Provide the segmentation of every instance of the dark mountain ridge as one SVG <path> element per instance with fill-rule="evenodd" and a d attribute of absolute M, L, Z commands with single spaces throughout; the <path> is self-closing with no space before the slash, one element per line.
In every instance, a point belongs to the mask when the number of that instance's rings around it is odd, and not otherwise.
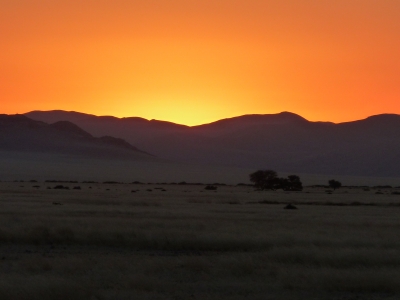
<path fill-rule="evenodd" d="M 140 118 L 130 118 L 100 117 L 72 112 L 36 112 L 26 114 L 31 118 L 43 121 L 58 121 L 65 120 L 73 122 L 94 136 L 109 135 L 122 138 L 144 150 L 166 159 L 202 164 L 225 165 L 254 168 L 271 168 L 280 171 L 305 173 L 374 176 L 400 176 L 400 164 L 398 160 L 400 153 L 400 115 L 388 114 L 372 116 L 362 120 L 337 124 L 328 122 L 311 122 L 295 114 L 287 112 L 269 115 L 248 115 L 222 120 L 207 124 L 191 127 L 158 121 L 150 121 Z"/>
<path fill-rule="evenodd" d="M 0 115 L 0 151 L 36 152 L 58 154 L 66 154 L 90 157 L 111 158 L 123 158 L 152 157 L 149 154 L 138 149 L 122 139 L 109 136 L 95 137 L 69 121 L 60 121 L 50 124 L 40 121 L 33 120 L 23 115 Z"/>
<path fill-rule="evenodd" d="M 282 124 L 295 122 L 308 121 L 300 116 L 296 114 L 288 112 L 282 112 L 277 114 L 252 114 L 223 119 L 213 122 L 205 124 L 194 126 L 191 128 L 205 128 L 210 127 L 217 128 L 218 126 L 223 127 L 238 126 L 249 126 L 257 124 Z"/>

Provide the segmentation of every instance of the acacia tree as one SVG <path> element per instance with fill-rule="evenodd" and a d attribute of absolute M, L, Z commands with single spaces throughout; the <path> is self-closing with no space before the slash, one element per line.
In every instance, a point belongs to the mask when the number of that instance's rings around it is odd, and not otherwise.
<path fill-rule="evenodd" d="M 295 175 L 289 175 L 288 178 L 288 182 L 289 182 L 288 186 L 286 190 L 293 191 L 302 191 L 303 189 L 302 183 L 299 176 Z"/>
<path fill-rule="evenodd" d="M 264 190 L 271 190 L 282 189 L 286 191 L 300 191 L 303 189 L 301 181 L 299 176 L 295 175 L 291 175 L 286 178 L 279 178 L 277 172 L 272 170 L 259 170 L 249 175 L 251 180 L 254 184 L 255 187 Z"/>
<path fill-rule="evenodd" d="M 279 179 L 276 171 L 270 170 L 259 170 L 249 175 L 251 176 L 250 177 L 250 181 L 253 182 L 255 187 L 264 190 L 275 190 L 279 184 Z"/>
<path fill-rule="evenodd" d="M 341 182 L 337 181 L 333 179 L 328 181 L 329 187 L 333 188 L 335 191 L 338 187 L 339 189 L 342 185 Z"/>

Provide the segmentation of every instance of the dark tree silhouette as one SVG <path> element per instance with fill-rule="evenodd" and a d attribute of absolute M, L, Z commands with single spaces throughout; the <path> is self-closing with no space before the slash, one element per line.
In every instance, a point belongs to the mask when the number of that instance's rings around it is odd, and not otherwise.
<path fill-rule="evenodd" d="M 288 178 L 279 178 L 279 187 L 277 188 L 280 188 L 286 191 L 290 190 L 290 183 Z"/>
<path fill-rule="evenodd" d="M 279 178 L 277 172 L 272 170 L 259 170 L 249 175 L 251 180 L 254 184 L 255 187 L 264 190 L 271 190 L 282 189 L 286 191 L 302 191 L 303 187 L 299 176 L 295 175 L 291 175 L 286 178 Z"/>
<path fill-rule="evenodd" d="M 277 189 L 280 184 L 279 183 L 279 179 L 277 175 L 277 172 L 272 170 L 259 170 L 249 175 L 251 176 L 250 177 L 250 181 L 253 182 L 255 187 L 264 190 L 273 190 Z"/>
<path fill-rule="evenodd" d="M 333 179 L 328 181 L 329 187 L 333 188 L 335 191 L 338 187 L 339 189 L 342 185 L 341 182 L 337 181 Z"/>
<path fill-rule="evenodd" d="M 302 191 L 303 189 L 302 183 L 299 176 L 295 175 L 289 175 L 288 178 L 288 185 L 287 190 L 292 191 Z"/>

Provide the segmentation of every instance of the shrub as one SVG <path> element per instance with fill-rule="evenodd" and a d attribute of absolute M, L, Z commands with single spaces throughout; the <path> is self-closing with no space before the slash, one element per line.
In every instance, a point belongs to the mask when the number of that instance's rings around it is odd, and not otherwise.
<path fill-rule="evenodd" d="M 217 187 L 212 185 L 207 185 L 205 188 L 205 190 L 217 190 Z"/>
<path fill-rule="evenodd" d="M 340 188 L 342 185 L 342 183 L 336 180 L 333 179 L 328 181 L 329 187 L 330 187 L 335 190 L 338 188 Z"/>

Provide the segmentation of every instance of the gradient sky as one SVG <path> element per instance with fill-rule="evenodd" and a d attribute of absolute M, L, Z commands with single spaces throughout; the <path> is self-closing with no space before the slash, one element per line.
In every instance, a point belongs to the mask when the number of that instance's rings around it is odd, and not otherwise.
<path fill-rule="evenodd" d="M 400 113 L 400 0 L 135 0 L 0 0 L 0 113 L 22 113 L 34 110 L 72 110 L 99 115 L 132 116 L 164 120 L 191 125 L 209 122 L 223 118 L 252 113 L 262 114 L 289 111 L 297 113 L 308 119 L 339 122 L 358 119 L 381 113 Z"/>

